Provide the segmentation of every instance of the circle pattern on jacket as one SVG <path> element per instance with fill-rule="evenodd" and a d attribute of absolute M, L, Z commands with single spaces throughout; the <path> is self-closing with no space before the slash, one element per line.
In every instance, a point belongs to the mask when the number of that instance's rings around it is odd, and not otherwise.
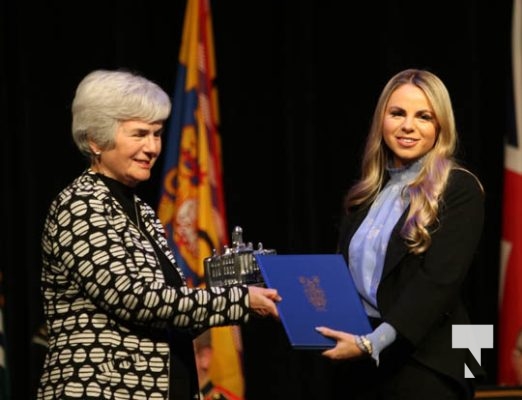
<path fill-rule="evenodd" d="M 213 326 L 246 322 L 248 318 L 247 287 L 213 288 L 207 290 L 184 287 L 174 288 L 166 285 L 158 257 L 148 238 L 133 224 L 109 190 L 92 172 L 87 171 L 58 195 L 51 205 L 42 236 L 43 263 L 42 286 L 45 313 L 48 319 L 49 347 L 38 392 L 38 399 L 70 398 L 75 399 L 97 398 L 116 399 L 167 399 L 169 379 L 169 347 L 167 337 L 167 327 L 202 329 Z M 168 247 L 162 225 L 149 206 L 137 199 L 143 226 L 172 263 L 172 267 L 181 274 Z"/>

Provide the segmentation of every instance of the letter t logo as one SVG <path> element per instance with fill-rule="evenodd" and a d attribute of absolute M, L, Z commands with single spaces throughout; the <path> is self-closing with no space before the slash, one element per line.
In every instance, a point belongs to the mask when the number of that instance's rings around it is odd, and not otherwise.
<path fill-rule="evenodd" d="M 493 348 L 493 325 L 452 325 L 452 348 L 468 348 L 479 364 L 481 366 L 481 348 Z M 474 378 L 474 375 L 466 364 L 464 366 L 464 374 L 465 378 Z"/>

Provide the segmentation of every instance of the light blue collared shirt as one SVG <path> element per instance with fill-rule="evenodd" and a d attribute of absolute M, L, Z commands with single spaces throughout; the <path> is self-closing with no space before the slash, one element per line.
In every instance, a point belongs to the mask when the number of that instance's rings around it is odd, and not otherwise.
<path fill-rule="evenodd" d="M 349 247 L 349 267 L 356 286 L 361 296 L 365 310 L 369 316 L 377 318 L 381 316 L 378 309 L 376 296 L 383 269 L 385 257 L 390 236 L 392 231 L 409 204 L 409 198 L 407 193 L 402 189 L 417 176 L 422 166 L 423 158 L 405 167 L 397 168 L 388 168 L 390 179 L 372 204 L 368 213 L 351 240 Z M 379 352 L 393 342 L 396 337 L 396 330 L 387 323 L 382 323 L 376 330 L 367 336 L 371 341 L 373 346 L 373 357 L 378 361 Z"/>

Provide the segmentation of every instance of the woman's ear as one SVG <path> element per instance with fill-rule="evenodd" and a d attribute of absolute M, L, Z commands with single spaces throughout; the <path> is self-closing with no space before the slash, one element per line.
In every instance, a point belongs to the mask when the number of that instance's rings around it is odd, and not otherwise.
<path fill-rule="evenodd" d="M 89 147 L 93 155 L 98 156 L 101 154 L 101 150 L 97 144 L 94 141 L 90 140 L 89 141 Z"/>

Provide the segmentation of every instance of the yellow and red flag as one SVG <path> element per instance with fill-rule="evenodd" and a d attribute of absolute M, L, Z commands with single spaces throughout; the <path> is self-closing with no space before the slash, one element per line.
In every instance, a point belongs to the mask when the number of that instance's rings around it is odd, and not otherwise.
<path fill-rule="evenodd" d="M 215 80 L 216 75 L 212 20 L 209 0 L 187 0 L 176 82 L 173 100 L 173 109 L 166 133 L 163 181 L 158 211 L 158 215 L 166 229 L 169 243 L 174 250 L 178 263 L 184 271 L 189 286 L 195 287 L 204 285 L 204 273 L 203 260 L 212 254 L 213 249 L 220 251 L 227 242 L 227 233 L 221 160 L 221 145 L 219 131 L 219 113 Z M 212 380 L 240 396 L 244 394 L 240 333 L 237 327 L 212 328 L 213 357 L 211 369 Z"/>

